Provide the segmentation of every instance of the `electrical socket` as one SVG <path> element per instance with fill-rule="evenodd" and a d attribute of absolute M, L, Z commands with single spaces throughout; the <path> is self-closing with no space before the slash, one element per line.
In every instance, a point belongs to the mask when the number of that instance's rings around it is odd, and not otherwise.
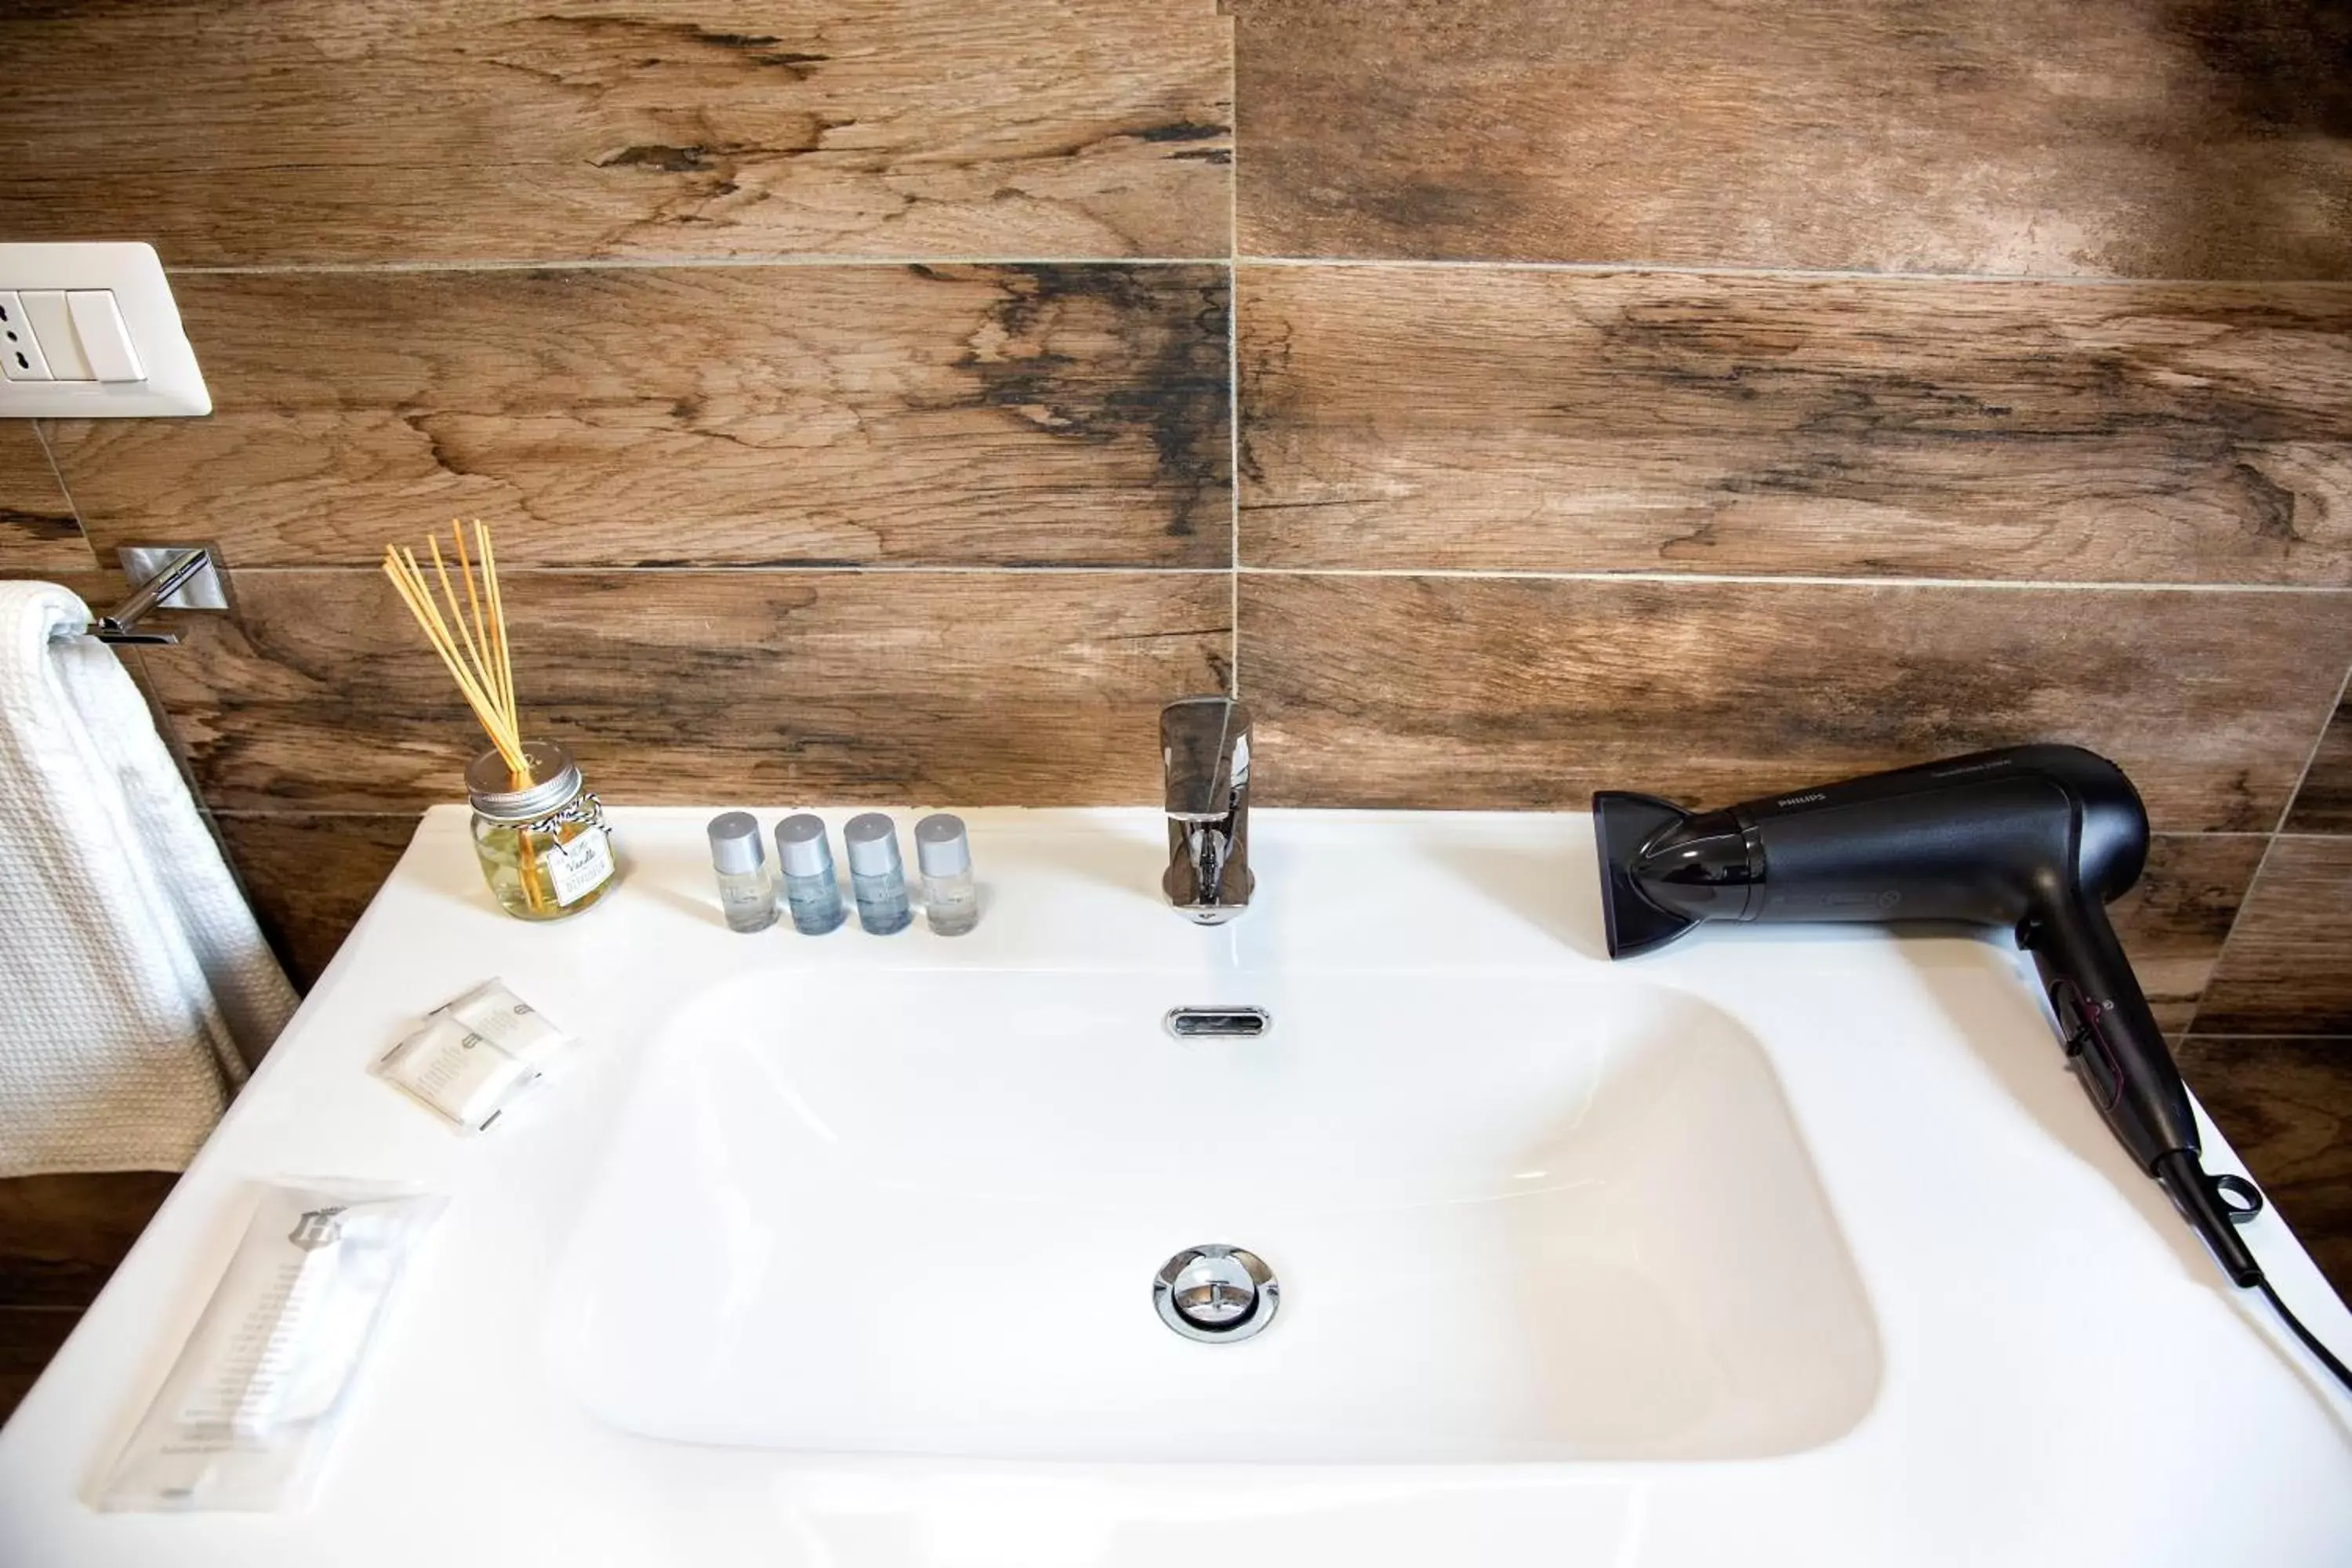
<path fill-rule="evenodd" d="M 51 380 L 51 372 L 39 342 L 35 335 L 18 293 L 12 289 L 0 291 L 0 377 L 10 382 L 46 382 Z"/>

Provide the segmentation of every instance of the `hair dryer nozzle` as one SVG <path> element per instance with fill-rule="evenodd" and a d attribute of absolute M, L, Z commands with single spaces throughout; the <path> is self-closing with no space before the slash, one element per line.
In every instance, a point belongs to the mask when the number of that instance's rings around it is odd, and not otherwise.
<path fill-rule="evenodd" d="M 1664 829 L 1688 819 L 1691 814 L 1658 797 L 1626 792 L 1604 791 L 1594 794 L 1592 806 L 1601 869 L 1605 934 L 1611 958 L 1632 956 L 1666 944 L 1699 922 L 1693 919 L 1661 908 L 1643 894 L 1631 871 L 1644 847 Z"/>

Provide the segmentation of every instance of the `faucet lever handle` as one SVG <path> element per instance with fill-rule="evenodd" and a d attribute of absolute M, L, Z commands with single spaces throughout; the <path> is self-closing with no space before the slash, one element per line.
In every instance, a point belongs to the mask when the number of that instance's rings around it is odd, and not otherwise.
<path fill-rule="evenodd" d="M 1160 719 L 1166 812 L 1170 816 L 1192 820 L 1214 820 L 1232 813 L 1234 795 L 1248 785 L 1250 719 L 1248 710 L 1237 700 L 1221 696 L 1193 696 L 1165 705 Z"/>

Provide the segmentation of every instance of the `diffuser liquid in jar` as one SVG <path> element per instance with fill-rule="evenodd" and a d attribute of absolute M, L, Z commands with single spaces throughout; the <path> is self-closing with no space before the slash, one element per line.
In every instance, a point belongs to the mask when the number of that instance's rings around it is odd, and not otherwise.
<path fill-rule="evenodd" d="M 503 911 L 528 921 L 552 921 L 576 914 L 598 902 L 617 880 L 617 863 L 601 807 L 563 748 L 551 742 L 531 742 L 523 750 L 531 765 L 531 781 L 520 789 L 495 751 L 476 759 L 467 773 L 474 811 L 471 834 L 486 882 Z"/>
<path fill-rule="evenodd" d="M 492 895 L 507 913 L 527 920 L 557 920 L 590 908 L 609 891 L 617 879 L 608 830 L 600 823 L 562 823 L 546 831 L 526 830 L 523 825 L 478 820 L 474 830 L 477 853 Z"/>

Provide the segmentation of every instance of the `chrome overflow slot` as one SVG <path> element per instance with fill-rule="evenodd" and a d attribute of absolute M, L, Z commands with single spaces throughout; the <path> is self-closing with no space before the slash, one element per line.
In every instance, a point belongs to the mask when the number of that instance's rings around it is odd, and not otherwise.
<path fill-rule="evenodd" d="M 1230 1342 L 1251 1338 L 1270 1324 L 1279 1307 L 1280 1283 L 1262 1259 L 1248 1250 L 1217 1244 L 1208 1244 L 1185 1249 L 1166 1261 L 1154 1279 L 1154 1306 L 1167 1325 L 1183 1337 L 1204 1342 Z"/>
<path fill-rule="evenodd" d="M 1264 1009 L 1251 1006 L 1181 1006 L 1170 1009 L 1163 1018 L 1163 1026 L 1168 1034 L 1180 1040 L 1202 1038 L 1253 1038 L 1266 1035 L 1271 1027 L 1271 1015 Z"/>

